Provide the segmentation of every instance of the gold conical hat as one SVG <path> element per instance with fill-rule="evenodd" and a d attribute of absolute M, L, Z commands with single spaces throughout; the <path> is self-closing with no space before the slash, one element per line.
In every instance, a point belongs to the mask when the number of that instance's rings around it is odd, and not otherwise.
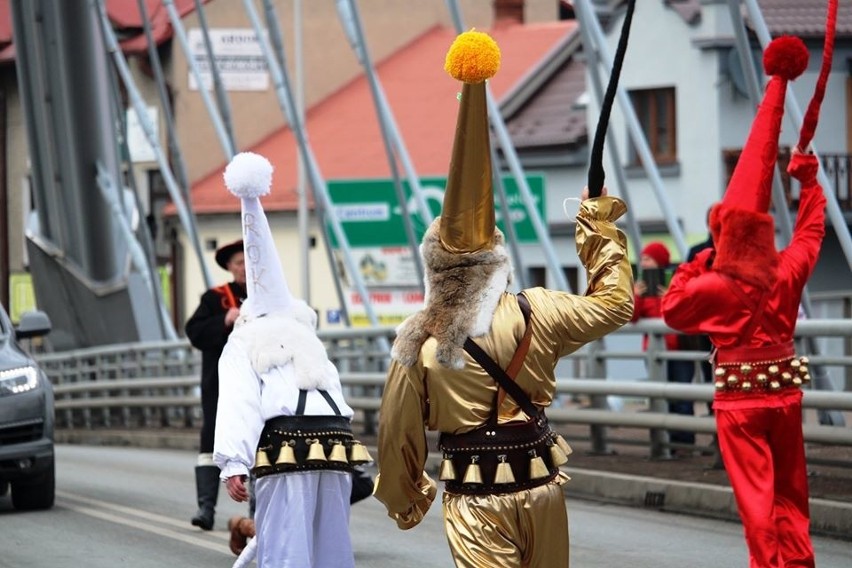
<path fill-rule="evenodd" d="M 450 166 L 441 215 L 440 240 L 445 249 L 454 253 L 474 252 L 492 246 L 495 223 L 488 113 L 485 81 L 497 72 L 500 62 L 499 48 L 492 38 L 486 34 L 472 30 L 459 35 L 448 51 L 444 69 L 455 78 L 464 82 L 462 91 Z"/>

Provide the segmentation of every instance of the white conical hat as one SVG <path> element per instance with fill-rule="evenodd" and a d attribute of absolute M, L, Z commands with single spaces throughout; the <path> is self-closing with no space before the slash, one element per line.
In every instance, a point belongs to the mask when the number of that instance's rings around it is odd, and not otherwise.
<path fill-rule="evenodd" d="M 270 193 L 273 167 L 265 157 L 249 152 L 244 152 L 236 155 L 226 167 L 223 175 L 226 186 L 230 192 L 241 199 L 242 226 L 246 271 L 247 300 L 241 305 L 241 316 L 251 319 L 267 314 L 287 311 L 293 301 L 274 243 L 266 216 L 259 198 Z"/>

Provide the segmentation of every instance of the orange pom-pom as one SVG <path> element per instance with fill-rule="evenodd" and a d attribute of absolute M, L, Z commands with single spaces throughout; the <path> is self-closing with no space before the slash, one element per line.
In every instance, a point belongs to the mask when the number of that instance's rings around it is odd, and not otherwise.
<path fill-rule="evenodd" d="M 479 83 L 494 76 L 499 69 L 501 53 L 497 44 L 488 34 L 472 30 L 458 35 L 447 53 L 444 68 L 453 78 L 468 83 Z"/>

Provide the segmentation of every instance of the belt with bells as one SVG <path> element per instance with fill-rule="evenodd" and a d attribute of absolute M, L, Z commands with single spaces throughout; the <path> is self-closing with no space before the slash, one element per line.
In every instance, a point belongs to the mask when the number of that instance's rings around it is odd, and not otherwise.
<path fill-rule="evenodd" d="M 341 416 L 280 416 L 266 421 L 258 446 L 253 473 L 258 478 L 269 475 L 299 471 L 334 470 L 352 472 L 355 465 L 361 465 L 373 461 L 365 446 L 353 437 L 349 420 Z"/>
<path fill-rule="evenodd" d="M 717 363 L 715 370 L 715 387 L 717 391 L 728 392 L 774 392 L 789 388 L 797 388 L 811 381 L 808 365 L 808 358 L 803 356 L 772 361 L 765 361 L 750 363 Z"/>

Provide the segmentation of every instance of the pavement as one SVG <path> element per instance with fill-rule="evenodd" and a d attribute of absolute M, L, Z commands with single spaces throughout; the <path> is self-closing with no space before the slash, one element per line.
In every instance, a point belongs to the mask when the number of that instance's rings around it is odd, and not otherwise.
<path fill-rule="evenodd" d="M 572 479 L 565 487 L 567 499 L 595 500 L 625 505 L 722 519 L 739 522 L 735 500 L 727 476 L 716 455 L 712 436 L 698 434 L 694 448 L 676 449 L 672 458 L 652 459 L 649 455 L 646 430 L 607 427 L 608 447 L 606 453 L 592 453 L 587 425 L 560 425 L 558 430 L 575 449 L 563 469 Z M 844 447 L 808 445 L 811 529 L 814 534 L 852 541 L 852 450 Z M 130 446 L 197 450 L 198 434 L 195 430 L 142 428 L 130 430 L 56 430 L 56 443 Z M 429 454 L 427 470 L 436 477 L 441 457 L 437 452 Z M 371 436 L 359 436 L 376 457 L 375 438 Z M 435 437 L 429 432 L 430 448 L 436 449 Z"/>

